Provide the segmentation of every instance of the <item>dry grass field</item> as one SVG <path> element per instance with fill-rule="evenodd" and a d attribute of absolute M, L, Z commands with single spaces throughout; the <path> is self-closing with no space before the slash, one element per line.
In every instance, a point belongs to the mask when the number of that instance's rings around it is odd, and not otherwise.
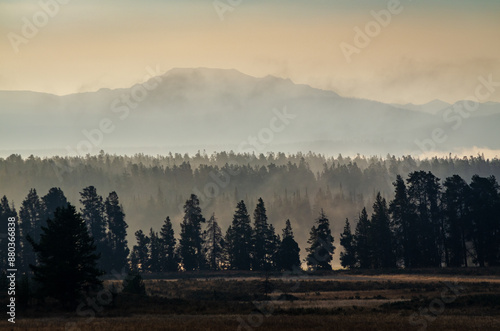
<path fill-rule="evenodd" d="M 20 312 L 14 329 L 5 319 L 0 322 L 0 330 L 209 330 L 422 330 L 500 330 L 500 277 L 493 275 L 441 275 L 437 274 L 397 275 L 371 275 L 334 274 L 328 275 L 290 278 L 282 279 L 277 275 L 267 279 L 258 275 L 225 279 L 218 277 L 200 277 L 177 279 L 145 279 L 148 297 L 118 294 L 111 303 L 100 308 L 95 317 L 88 313 L 80 317 L 76 310 L 62 312 L 54 306 L 36 306 Z M 109 286 L 114 282 L 108 281 L 105 285 Z"/>

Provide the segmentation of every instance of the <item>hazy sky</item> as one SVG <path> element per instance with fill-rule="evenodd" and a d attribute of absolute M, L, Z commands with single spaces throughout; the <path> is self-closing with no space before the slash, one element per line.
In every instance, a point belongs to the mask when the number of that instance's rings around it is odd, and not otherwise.
<path fill-rule="evenodd" d="M 404 0 L 397 7 L 392 1 L 366 0 L 362 1 L 344 0 L 266 0 L 220 0 L 218 13 L 212 0 L 175 1 L 171 0 L 111 0 L 105 1 L 85 0 L 0 0 L 0 90 L 31 90 L 62 94 L 96 90 L 102 87 L 127 87 L 142 80 L 147 73 L 146 68 L 159 66 L 163 72 L 178 67 L 232 68 L 254 76 L 275 75 L 321 88 L 334 90 L 342 95 L 366 98 L 387 102 L 424 103 L 436 98 L 451 102 L 473 95 L 480 76 L 492 75 L 493 81 L 500 82 L 500 0 Z M 356 47 L 355 27 L 372 29 L 368 46 L 366 40 L 358 40 L 357 51 L 349 56 L 349 64 L 340 45 Z M 381 24 L 376 22 L 371 12 L 387 11 L 389 7 L 395 12 Z M 490 101 L 500 101 L 500 87 L 496 87 Z"/>

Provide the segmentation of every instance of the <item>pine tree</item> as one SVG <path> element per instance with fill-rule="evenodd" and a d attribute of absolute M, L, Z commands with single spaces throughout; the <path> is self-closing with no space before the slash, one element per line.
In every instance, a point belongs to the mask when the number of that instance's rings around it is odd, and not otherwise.
<path fill-rule="evenodd" d="M 330 264 L 335 248 L 333 244 L 334 239 L 331 233 L 329 220 L 321 208 L 320 216 L 316 221 L 316 226 L 313 226 L 310 233 L 310 238 L 307 243 L 311 246 L 307 250 L 308 254 L 306 260 L 308 267 L 312 270 L 331 270 L 331 266 Z"/>
<path fill-rule="evenodd" d="M 470 215 L 472 226 L 472 241 L 476 255 L 474 260 L 482 267 L 486 265 L 493 266 L 500 264 L 500 218 L 498 215 L 500 208 L 499 186 L 494 176 L 488 177 L 481 177 L 476 175 L 472 177 L 471 186 L 470 203 Z"/>
<path fill-rule="evenodd" d="M 414 206 L 410 203 L 405 183 L 401 176 L 398 175 L 396 180 L 393 184 L 395 188 L 395 198 L 390 202 L 389 211 L 391 213 L 395 234 L 395 242 L 397 258 L 401 259 L 405 268 L 411 268 L 415 263 L 415 257 L 419 253 L 415 251 L 417 248 L 417 241 L 414 214 Z"/>
<path fill-rule="evenodd" d="M 448 266 L 456 267 L 467 266 L 467 259 L 468 255 L 467 248 L 467 242 L 470 235 L 470 215 L 468 202 L 470 201 L 470 187 L 460 176 L 456 175 L 446 178 L 444 183 L 445 191 L 442 197 L 444 208 L 444 216 L 446 227 L 448 247 L 450 256 Z"/>
<path fill-rule="evenodd" d="M 354 245 L 356 254 L 356 258 L 359 268 L 363 269 L 367 269 L 371 267 L 371 257 L 370 234 L 371 230 L 370 223 L 366 209 L 364 207 L 360 214 L 355 233 L 354 238 Z"/>
<path fill-rule="evenodd" d="M 346 222 L 344 228 L 344 230 L 340 237 L 340 244 L 343 246 L 344 250 L 340 255 L 341 264 L 344 268 L 348 268 L 353 269 L 356 265 L 356 260 L 354 242 L 354 237 L 351 231 L 351 227 L 348 219 L 346 217 Z"/>
<path fill-rule="evenodd" d="M 110 271 L 114 270 L 120 272 L 123 268 L 127 269 L 128 263 L 127 259 L 130 252 L 128 246 L 126 237 L 128 225 L 125 221 L 125 215 L 123 211 L 123 207 L 120 205 L 118 195 L 114 191 L 110 193 L 105 202 L 105 214 L 109 230 L 107 234 L 107 245 L 110 254 L 108 259 L 109 263 L 107 270 Z"/>
<path fill-rule="evenodd" d="M 251 266 L 252 238 L 252 230 L 248 213 L 244 201 L 238 202 L 231 226 L 228 229 L 226 236 L 227 247 L 228 249 L 227 253 L 230 267 L 233 269 L 244 270 L 250 270 Z"/>
<path fill-rule="evenodd" d="M 417 171 L 409 174 L 407 181 L 408 185 L 408 194 L 410 201 L 414 206 L 415 217 L 416 223 L 414 228 L 416 236 L 416 247 L 415 252 L 416 254 L 414 267 L 441 267 L 442 254 L 446 251 L 444 245 L 444 231 L 442 227 L 442 221 L 439 203 L 440 186 L 439 181 L 431 172 Z"/>
<path fill-rule="evenodd" d="M 47 220 L 47 226 L 42 228 L 42 232 L 38 244 L 29 234 L 27 239 L 38 256 L 39 264 L 30 266 L 34 274 L 34 280 L 40 283 L 40 296 L 45 297 L 52 297 L 58 300 L 66 307 L 72 307 L 84 294 L 99 289 L 103 282 L 98 278 L 104 273 L 96 267 L 99 256 L 96 252 L 96 247 L 93 242 L 93 238 L 90 237 L 85 223 L 81 216 L 72 205 L 68 203 L 67 207 L 57 209 L 52 220 Z"/>
<path fill-rule="evenodd" d="M 235 269 L 234 265 L 233 265 L 235 258 L 235 251 L 236 247 L 234 246 L 235 242 L 235 236 L 234 231 L 231 225 L 229 225 L 224 238 L 225 244 L 225 248 L 223 254 L 223 259 L 227 269 Z"/>
<path fill-rule="evenodd" d="M 181 224 L 180 245 L 179 249 L 180 255 L 184 269 L 188 271 L 200 269 L 205 263 L 202 248 L 202 242 L 201 223 L 206 222 L 202 215 L 197 195 L 192 194 L 189 200 L 187 200 L 184 206 L 184 216 L 183 221 Z"/>
<path fill-rule="evenodd" d="M 37 193 L 36 189 L 31 189 L 22 204 L 19 212 L 20 222 L 21 247 L 22 251 L 21 270 L 24 273 L 29 273 L 29 264 L 36 264 L 36 255 L 32 248 L 27 241 L 27 236 L 32 237 L 36 242 L 40 239 L 43 211 L 40 199 Z"/>
<path fill-rule="evenodd" d="M 259 198 L 258 203 L 255 209 L 254 214 L 254 224 L 252 236 L 253 245 L 252 256 L 252 270 L 267 270 L 269 267 L 269 262 L 271 254 L 269 250 L 273 248 L 270 247 L 272 238 L 267 220 L 266 210 L 262 198 Z"/>
<path fill-rule="evenodd" d="M 53 218 L 55 211 L 60 207 L 66 207 L 68 203 L 67 199 L 63 191 L 59 188 L 53 187 L 55 188 L 51 188 L 47 194 L 41 198 L 42 208 L 43 209 L 42 226 L 45 226 L 47 219 Z"/>
<path fill-rule="evenodd" d="M 162 227 L 160 232 L 161 246 L 160 254 L 161 270 L 167 272 L 173 272 L 178 271 L 179 260 L 175 250 L 176 245 L 176 241 L 173 230 L 171 221 L 169 217 L 167 217 Z"/>
<path fill-rule="evenodd" d="M 285 270 L 289 271 L 301 268 L 300 257 L 300 250 L 299 246 L 295 240 L 293 232 L 290 221 L 287 219 L 285 227 L 282 234 L 282 240 L 279 247 L 277 258 L 277 266 L 279 270 Z"/>
<path fill-rule="evenodd" d="M 149 256 L 148 271 L 156 273 L 161 271 L 161 240 L 157 233 L 151 227 L 149 238 L 149 246 L 148 248 L 149 252 Z"/>
<path fill-rule="evenodd" d="M 281 245 L 281 239 L 279 235 L 277 235 L 274 227 L 271 223 L 269 226 L 269 232 L 268 236 L 269 240 L 267 242 L 267 246 L 266 251 L 267 249 L 265 264 L 265 270 L 276 270 L 278 267 L 278 252 Z"/>
<path fill-rule="evenodd" d="M 145 235 L 142 230 L 137 230 L 135 234 L 137 245 L 134 245 L 131 255 L 131 261 L 132 269 L 137 272 L 145 272 L 149 270 L 149 250 L 148 245 L 149 247 L 150 238 Z"/>
<path fill-rule="evenodd" d="M 376 197 L 376 200 L 373 206 L 374 213 L 372 215 L 370 237 L 371 235 L 372 251 L 371 249 L 372 257 L 372 266 L 375 268 L 395 268 L 396 264 L 393 246 L 393 235 L 391 230 L 390 221 L 386 200 L 382 198 L 379 191 Z"/>
<path fill-rule="evenodd" d="M 207 262 L 209 269 L 213 270 L 217 270 L 221 269 L 223 262 L 223 256 L 225 245 L 224 240 L 221 229 L 216 220 L 214 213 L 207 222 L 207 228 L 203 235 L 204 245 L 204 250 Z"/>
<path fill-rule="evenodd" d="M 104 207 L 103 200 L 102 196 L 98 195 L 95 186 L 91 186 L 84 188 L 80 194 L 81 197 L 80 202 L 83 206 L 81 210 L 82 216 L 86 222 L 89 229 L 90 233 L 97 245 L 105 239 L 106 227 L 105 219 L 104 214 Z"/>
<path fill-rule="evenodd" d="M 102 196 L 98 195 L 95 186 L 90 186 L 85 188 L 80 193 L 81 198 L 80 202 L 83 206 L 81 210 L 82 217 L 88 226 L 90 234 L 93 238 L 98 252 L 104 258 L 99 261 L 99 268 L 106 270 L 109 265 L 109 257 L 111 253 L 108 245 L 106 231 L 107 226 L 104 213 L 105 209 Z"/>

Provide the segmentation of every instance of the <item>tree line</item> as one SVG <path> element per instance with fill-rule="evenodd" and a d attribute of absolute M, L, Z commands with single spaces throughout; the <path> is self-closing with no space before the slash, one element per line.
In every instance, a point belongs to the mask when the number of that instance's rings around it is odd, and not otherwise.
<path fill-rule="evenodd" d="M 230 269 L 267 271 L 276 270 L 291 270 L 295 268 L 300 268 L 300 248 L 295 240 L 290 221 L 287 220 L 281 236 L 277 234 L 273 225 L 268 223 L 265 205 L 263 200 L 259 199 L 253 214 L 253 221 L 243 200 L 237 203 L 231 224 L 224 235 L 213 213 L 207 221 L 203 215 L 198 197 L 193 193 L 184 205 L 184 214 L 181 224 L 181 230 L 178 243 L 175 238 L 171 220 L 167 216 L 159 233 L 150 228 L 149 237 L 141 229 L 135 233 L 137 244 L 133 247 L 130 260 L 132 270 L 143 272 L 168 272 L 202 270 L 226 270 Z"/>
<path fill-rule="evenodd" d="M 114 270 L 120 270 L 128 265 L 129 250 L 126 238 L 128 225 L 125 220 L 125 215 L 116 192 L 111 192 L 105 200 L 98 194 L 94 185 L 82 189 L 80 202 L 82 206 L 79 214 L 85 223 L 90 236 L 100 255 L 99 268 L 107 272 Z M 19 221 L 16 230 L 16 264 L 20 273 L 25 274 L 30 274 L 30 265 L 37 265 L 39 259 L 31 243 L 38 243 L 50 220 L 54 219 L 57 211 L 70 205 L 66 197 L 61 189 L 54 187 L 45 195 L 40 197 L 35 189 L 31 189 L 19 208 L 19 214 L 5 195 L 0 202 L 0 224 L 5 231 L 8 217 L 16 217 Z M 7 254 L 3 254 L 0 263 L 4 271 L 7 262 L 5 258 Z M 2 251 L 6 247 L 2 246 Z"/>
<path fill-rule="evenodd" d="M 167 214 L 174 219 L 182 219 L 182 206 L 191 193 L 196 194 L 204 211 L 208 216 L 215 212 L 222 228 L 226 229 L 231 223 L 234 206 L 241 200 L 253 208 L 260 196 L 265 201 L 269 219 L 277 228 L 283 226 L 273 221 L 290 219 L 294 227 L 297 243 L 306 248 L 310 226 L 322 209 L 331 219 L 344 221 L 346 217 L 354 221 L 362 207 L 372 205 L 377 191 L 385 198 L 391 199 L 393 192 L 392 183 L 398 174 L 407 174 L 414 171 L 430 171 L 440 179 L 456 174 L 469 180 L 474 174 L 500 177 L 500 160 L 476 156 L 463 158 L 447 157 L 420 159 L 409 156 L 398 157 L 390 156 L 329 156 L 313 153 L 285 154 L 281 153 L 254 154 L 227 152 L 207 154 L 202 151 L 193 155 L 183 154 L 172 154 L 153 156 L 141 154 L 126 156 L 103 153 L 81 157 L 68 157 L 56 156 L 47 158 L 13 155 L 0 159 L 0 192 L 8 192 L 9 201 L 19 207 L 29 190 L 35 187 L 40 194 L 55 186 L 60 187 L 70 201 L 78 202 L 82 188 L 98 184 L 99 192 L 117 192 L 127 211 L 127 222 L 132 235 L 139 229 L 158 228 Z M 341 231 L 339 225 L 331 228 L 337 238 Z M 175 221 L 174 228 L 179 232 L 178 225 Z"/>
<path fill-rule="evenodd" d="M 487 177 L 473 176 L 469 184 L 458 175 L 448 176 L 441 185 L 440 179 L 430 172 L 418 171 L 409 174 L 405 182 L 399 174 L 394 184 L 394 199 L 388 203 L 379 193 L 376 197 L 371 218 L 364 207 L 361 212 L 353 234 L 348 219 L 341 235 L 340 242 L 344 249 L 340 257 L 342 266 L 349 268 L 392 268 L 401 267 L 408 268 L 439 267 L 498 266 L 500 262 L 500 201 L 499 186 L 494 176 Z"/>
<path fill-rule="evenodd" d="M 138 230 L 135 234 L 136 243 L 130 252 L 126 238 L 128 225 L 125 220 L 125 214 L 116 192 L 111 192 L 105 200 L 92 185 L 80 191 L 80 214 L 98 255 L 98 268 L 108 273 L 125 269 L 146 273 L 204 270 L 290 270 L 301 267 L 303 261 L 310 270 L 330 270 L 335 247 L 329 219 L 324 210 L 320 211 L 314 225 L 310 230 L 306 258 L 301 261 L 299 247 L 288 219 L 280 235 L 269 221 L 263 198 L 259 198 L 251 216 L 244 201 L 237 202 L 230 224 L 224 234 L 214 213 L 207 220 L 203 215 L 198 197 L 194 194 L 184 203 L 179 238 L 175 236 L 171 217 L 166 217 L 159 232 L 151 228 L 148 233 Z M 431 172 L 417 171 L 409 174 L 406 182 L 399 174 L 394 184 L 394 198 L 389 202 L 378 192 L 369 217 L 366 207 L 361 210 L 353 232 L 348 218 L 340 237 L 340 261 L 344 268 L 401 268 L 491 266 L 500 265 L 500 188 L 494 176 L 487 177 L 473 176 L 469 184 L 457 175 L 446 178 L 443 183 Z M 5 196 L 0 201 L 0 222 L 5 228 L 9 217 L 19 217 L 17 259 L 21 273 L 30 273 L 30 265 L 36 266 L 40 261 L 35 249 L 50 219 L 54 218 L 57 210 L 70 205 L 61 188 L 53 188 L 41 199 L 33 188 L 22 203 L 18 213 Z M 0 261 L 4 270 L 7 262 L 5 253 Z"/>
<path fill-rule="evenodd" d="M 82 207 L 77 215 L 84 223 L 99 258 L 97 267 L 107 273 L 131 270 L 142 272 L 172 272 L 182 270 L 192 270 L 209 269 L 214 270 L 229 269 L 252 270 L 290 270 L 294 266 L 300 266 L 300 250 L 294 236 L 290 221 L 286 221 L 282 236 L 276 235 L 274 227 L 268 223 L 264 201 L 260 198 L 253 215 L 254 221 L 253 228 L 244 201 L 239 202 L 231 225 L 224 237 L 214 214 L 207 220 L 203 217 L 197 196 L 192 194 L 185 204 L 180 236 L 177 244 L 171 220 L 167 216 L 159 234 L 151 229 L 148 237 L 141 229 L 135 233 L 137 243 L 130 253 L 126 237 L 128 225 L 125 220 L 125 215 L 116 192 L 111 192 L 105 200 L 98 194 L 94 185 L 82 189 L 80 202 Z M 35 189 L 31 189 L 22 203 L 18 214 L 5 195 L 0 202 L 0 222 L 6 229 L 8 217 L 15 217 L 19 219 L 19 225 L 16 229 L 17 263 L 20 273 L 27 274 L 42 261 L 37 251 L 37 247 L 48 227 L 59 214 L 68 215 L 67 209 L 76 209 L 68 202 L 61 188 L 52 188 L 46 195 L 40 198 Z M 2 271 L 7 269 L 7 255 L 3 254 L 1 262 Z M 67 249 L 61 244 L 60 250 Z"/>

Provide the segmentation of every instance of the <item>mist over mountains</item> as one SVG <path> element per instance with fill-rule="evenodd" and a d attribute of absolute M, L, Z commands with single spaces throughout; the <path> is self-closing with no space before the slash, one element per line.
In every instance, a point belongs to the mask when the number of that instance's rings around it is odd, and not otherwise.
<path fill-rule="evenodd" d="M 461 113 L 451 105 L 437 99 L 425 105 L 406 105 L 388 104 L 368 100 L 343 97 L 333 92 L 296 84 L 289 80 L 270 76 L 257 78 L 232 70 L 198 68 L 194 69 L 174 69 L 126 89 L 101 89 L 95 92 L 80 93 L 62 96 L 26 91 L 0 91 L 0 107 L 2 114 L 0 125 L 0 155 L 5 156 L 14 153 L 44 155 L 97 154 L 101 149 L 117 154 L 185 152 L 193 153 L 199 150 L 233 150 L 237 152 L 256 152 L 279 151 L 283 152 L 312 151 L 329 154 L 401 155 L 408 154 L 419 155 L 431 149 L 443 152 L 454 152 L 474 147 L 500 150 L 500 135 L 497 130 L 500 120 L 500 104 L 491 102 L 480 104 L 477 110 L 472 112 L 465 110 Z"/>

